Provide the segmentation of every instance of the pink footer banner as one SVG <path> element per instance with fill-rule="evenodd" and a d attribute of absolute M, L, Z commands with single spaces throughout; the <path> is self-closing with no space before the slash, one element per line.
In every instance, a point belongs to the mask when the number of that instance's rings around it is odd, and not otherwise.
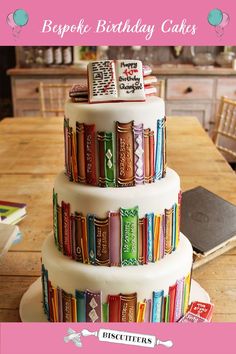
<path fill-rule="evenodd" d="M 235 342 L 236 324 L 225 323 L 223 324 L 151 324 L 126 324 L 116 323 L 110 324 L 66 323 L 55 324 L 39 323 L 25 323 L 21 324 L 13 323 L 1 323 L 1 335 L 0 354 L 7 354 L 20 353 L 28 354 L 57 353 L 55 354 L 78 353 L 84 353 L 140 354 L 153 353 L 153 349 L 159 353 L 181 354 L 210 353 L 216 354 L 221 353 L 231 354 L 235 353 Z"/>

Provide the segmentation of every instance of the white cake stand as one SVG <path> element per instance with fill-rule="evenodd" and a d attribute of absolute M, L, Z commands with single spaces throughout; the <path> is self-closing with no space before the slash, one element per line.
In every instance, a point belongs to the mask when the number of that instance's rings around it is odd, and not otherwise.
<path fill-rule="evenodd" d="M 20 315 L 22 322 L 47 322 L 47 318 L 43 311 L 42 300 L 42 289 L 41 278 L 37 279 L 29 288 L 23 296 L 21 300 L 20 307 Z M 191 290 L 190 297 L 190 302 L 195 301 L 199 301 L 203 302 L 208 303 L 210 302 L 210 298 L 208 294 L 196 281 L 192 280 Z"/>

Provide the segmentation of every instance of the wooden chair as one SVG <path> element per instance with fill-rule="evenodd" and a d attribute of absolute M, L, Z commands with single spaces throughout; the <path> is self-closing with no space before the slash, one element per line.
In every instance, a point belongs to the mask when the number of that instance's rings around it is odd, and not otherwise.
<path fill-rule="evenodd" d="M 218 149 L 222 152 L 226 159 L 230 162 L 236 162 L 236 101 L 231 100 L 226 97 L 222 97 L 221 99 L 219 108 L 213 132 L 212 139 Z"/>
<path fill-rule="evenodd" d="M 157 91 L 157 96 L 163 99 L 165 99 L 165 80 L 160 80 L 154 85 L 157 87 L 158 93 Z"/>
<path fill-rule="evenodd" d="M 69 89 L 70 89 L 72 85 L 68 84 L 45 84 L 44 82 L 40 82 L 39 88 L 40 100 L 40 104 L 41 114 L 43 117 L 52 116 L 63 116 L 64 114 L 64 105 L 65 101 L 69 96 Z"/>

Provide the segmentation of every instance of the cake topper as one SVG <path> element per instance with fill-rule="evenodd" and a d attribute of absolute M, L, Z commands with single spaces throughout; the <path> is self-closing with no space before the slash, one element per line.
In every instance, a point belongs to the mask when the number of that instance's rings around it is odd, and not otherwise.
<path fill-rule="evenodd" d="M 141 61 L 137 60 L 107 60 L 103 61 L 96 61 L 88 64 L 88 72 L 89 94 L 89 102 L 93 103 L 115 101 L 145 101 L 145 95 L 143 77 L 143 69 Z"/>

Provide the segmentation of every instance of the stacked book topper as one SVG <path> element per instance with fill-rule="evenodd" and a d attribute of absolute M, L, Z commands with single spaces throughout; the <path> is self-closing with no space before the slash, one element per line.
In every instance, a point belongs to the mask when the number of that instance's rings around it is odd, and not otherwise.
<path fill-rule="evenodd" d="M 49 321 L 54 322 L 146 322 L 177 322 L 185 315 L 188 308 L 190 291 L 191 273 L 176 281 L 174 285 L 170 286 L 167 294 L 162 290 L 153 291 L 151 299 L 145 299 L 139 302 L 137 300 L 137 293 L 126 294 L 108 295 L 106 302 L 102 303 L 102 295 L 101 291 L 84 290 L 86 291 L 76 290 L 74 295 L 69 293 L 59 287 L 55 288 L 49 278 L 48 272 L 42 264 L 43 307 Z"/>
<path fill-rule="evenodd" d="M 139 217 L 139 211 L 138 207 L 130 208 L 122 208 L 118 211 L 109 211 L 106 218 L 100 218 L 93 214 L 84 215 L 79 212 L 72 212 L 70 204 L 63 201 L 59 204 L 57 193 L 53 192 L 54 237 L 57 248 L 65 255 L 79 262 L 99 266 L 129 266 L 142 265 L 158 261 L 166 255 L 171 253 L 176 250 L 179 242 L 180 228 L 180 220 L 181 192 L 179 193 L 178 202 L 173 205 L 170 209 L 165 209 L 163 214 L 148 213 L 142 218 Z"/>
<path fill-rule="evenodd" d="M 69 94 L 73 102 L 84 102 L 89 101 L 89 103 L 124 101 L 145 101 L 146 96 L 155 95 L 158 89 L 154 86 L 157 81 L 156 77 L 151 75 L 152 69 L 146 65 L 142 65 L 142 62 L 138 60 L 107 60 L 102 61 L 92 62 L 88 64 L 88 83 L 77 84 L 72 87 Z"/>
<path fill-rule="evenodd" d="M 133 120 L 127 123 L 115 122 L 114 133 L 107 131 L 96 131 L 96 125 L 77 122 L 75 128 L 71 127 L 69 119 L 65 116 L 64 125 L 65 161 L 66 174 L 71 181 L 105 187 L 130 187 L 138 184 L 151 183 L 165 176 L 166 172 L 166 118 L 158 119 L 156 132 L 149 128 L 145 128 L 143 123 L 135 125 Z M 151 67 L 142 65 L 141 61 L 135 60 L 105 60 L 88 64 L 88 82 L 73 86 L 69 94 L 73 102 L 87 102 L 92 103 L 130 101 L 145 101 L 148 95 L 155 95 L 157 91 L 154 85 L 157 80 L 155 76 L 151 76 Z M 95 167 L 98 166 L 98 173 Z"/>

